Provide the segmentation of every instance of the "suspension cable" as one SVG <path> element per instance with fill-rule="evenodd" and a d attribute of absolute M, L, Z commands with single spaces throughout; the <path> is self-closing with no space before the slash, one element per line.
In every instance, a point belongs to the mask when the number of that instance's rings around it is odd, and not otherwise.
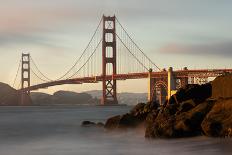
<path fill-rule="evenodd" d="M 116 16 L 116 21 L 118 22 L 120 26 L 129 38 L 132 42 L 144 56 L 158 69 L 161 71 L 161 69 L 147 56 L 142 50 L 133 40 L 125 29 L 122 25 L 117 18 Z"/>
<path fill-rule="evenodd" d="M 102 41 L 102 38 L 98 43 L 96 47 L 92 53 L 86 61 L 74 74 L 67 78 L 68 79 L 72 78 L 74 76 L 84 67 L 85 67 L 85 65 L 89 62 L 90 58 L 94 55 L 97 49 Z"/>
<path fill-rule="evenodd" d="M 13 83 L 12 87 L 14 88 L 15 84 L 16 81 L 19 73 L 20 67 L 22 62 L 21 58 L 19 62 L 19 63 L 15 77 Z"/>
<path fill-rule="evenodd" d="M 38 76 L 39 75 L 35 73 L 31 67 L 31 72 L 39 79 L 45 82 L 50 82 L 46 80 L 45 80 Z"/>
<path fill-rule="evenodd" d="M 117 37 L 124 46 L 128 51 L 129 53 L 130 51 L 130 53 L 139 63 L 141 65 L 148 71 L 150 70 L 136 57 L 125 44 L 117 34 L 116 35 Z"/>
<path fill-rule="evenodd" d="M 37 66 L 35 62 L 30 55 L 30 58 L 36 69 L 43 77 L 49 81 L 53 81 L 53 80 L 49 78 L 42 73 Z"/>
<path fill-rule="evenodd" d="M 63 78 L 68 74 L 70 73 L 72 69 L 76 66 L 81 59 L 83 57 L 87 50 L 94 38 L 102 22 L 103 18 L 102 17 L 95 31 L 94 32 L 94 33 L 91 38 L 86 47 L 82 53 L 81 55 L 70 69 L 63 75 L 59 78 L 56 80 L 59 80 Z"/>

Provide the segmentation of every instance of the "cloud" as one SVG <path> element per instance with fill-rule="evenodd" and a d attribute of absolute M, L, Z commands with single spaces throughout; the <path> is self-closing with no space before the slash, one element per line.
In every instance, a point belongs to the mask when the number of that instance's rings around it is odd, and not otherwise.
<path fill-rule="evenodd" d="M 164 46 L 159 49 L 159 53 L 160 52 L 168 54 L 179 54 L 184 55 L 182 54 L 190 55 L 203 56 L 207 56 L 211 55 L 223 57 L 232 57 L 232 41 L 228 41 L 224 42 L 213 43 L 197 44 L 185 44 L 171 43 Z"/>

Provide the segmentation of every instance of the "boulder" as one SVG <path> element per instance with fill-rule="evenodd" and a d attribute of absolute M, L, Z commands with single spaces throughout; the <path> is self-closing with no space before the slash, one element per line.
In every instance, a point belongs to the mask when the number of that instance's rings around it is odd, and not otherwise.
<path fill-rule="evenodd" d="M 148 138 L 168 138 L 175 137 L 175 134 L 173 129 L 175 121 L 175 114 L 177 111 L 177 109 L 175 105 L 168 105 L 167 107 L 163 108 L 159 111 L 157 116 L 155 116 L 155 113 L 147 115 L 152 118 L 146 118 L 148 119 L 147 123 L 147 127 L 145 133 L 145 137 Z M 150 121 L 148 120 L 153 118 L 155 118 L 154 120 L 150 120 Z"/>
<path fill-rule="evenodd" d="M 95 125 L 98 127 L 104 127 L 104 123 L 100 122 L 99 122 Z"/>
<path fill-rule="evenodd" d="M 137 126 L 143 122 L 144 121 L 143 119 L 139 119 L 139 118 L 129 113 L 125 114 L 120 117 L 119 125 L 119 128 L 132 128 Z"/>
<path fill-rule="evenodd" d="M 144 103 L 138 103 L 137 105 L 132 108 L 134 109 L 131 109 L 130 113 L 134 116 L 138 116 L 143 114 L 144 112 L 144 108 L 146 104 Z"/>
<path fill-rule="evenodd" d="M 186 112 L 184 112 L 176 116 L 175 124 L 174 128 L 177 137 L 186 137 L 197 136 L 202 134 L 201 124 L 203 120 L 207 114 L 211 109 L 213 107 L 214 103 L 213 101 L 206 101 L 198 105 L 194 108 Z"/>
<path fill-rule="evenodd" d="M 186 112 L 179 112 L 177 106 L 173 105 L 169 105 L 161 110 L 160 110 L 158 115 L 153 114 L 149 114 L 147 118 L 148 122 L 145 134 L 145 137 L 150 138 L 176 138 L 194 136 L 201 135 L 201 123 L 208 112 L 209 112 L 213 105 L 213 102 L 209 101 L 202 103 L 191 109 Z"/>
<path fill-rule="evenodd" d="M 89 121 L 83 121 L 81 125 L 84 127 L 104 127 L 104 124 L 100 122 L 97 123 Z"/>
<path fill-rule="evenodd" d="M 190 99 L 194 101 L 197 104 L 204 102 L 207 98 L 211 97 L 212 93 L 212 85 L 209 83 L 203 85 L 193 84 L 189 84 L 184 87 L 179 89 L 175 95 L 171 96 L 171 98 L 169 100 L 169 104 L 178 104 L 184 101 L 190 100 Z M 176 103 L 177 102 L 179 103 Z"/>
<path fill-rule="evenodd" d="M 192 100 L 188 100 L 183 102 L 180 104 L 179 111 L 179 113 L 186 112 L 192 109 L 196 106 L 195 102 Z"/>
<path fill-rule="evenodd" d="M 108 129 L 118 129 L 129 128 L 133 128 L 137 126 L 143 122 L 142 120 L 141 120 L 129 113 L 128 113 L 126 114 L 125 114 L 121 116 L 120 115 L 112 117 L 107 120 L 105 124 L 105 128 Z"/>
<path fill-rule="evenodd" d="M 232 135 L 232 99 L 224 99 L 217 101 L 210 112 L 207 115 L 203 121 L 201 125 L 204 133 L 205 135 L 213 137 L 231 137 Z"/>
<path fill-rule="evenodd" d="M 154 110 L 157 110 L 158 108 L 157 103 L 153 102 L 148 102 L 147 104 L 143 103 L 138 103 L 129 113 L 119 116 L 121 115 L 115 116 L 110 118 L 106 121 L 105 128 L 110 129 L 128 128 L 133 128 L 138 126 L 144 123 L 146 119 L 148 114 Z"/>
<path fill-rule="evenodd" d="M 152 133 L 154 129 L 153 129 L 156 118 L 157 117 L 159 113 L 159 109 L 155 110 L 154 110 L 147 115 L 145 123 L 146 130 L 145 131 L 145 137 L 151 137 L 153 133 Z"/>
<path fill-rule="evenodd" d="M 89 121 L 83 121 L 81 125 L 84 127 L 95 126 L 96 124 L 96 123 Z"/>
<path fill-rule="evenodd" d="M 122 116 L 119 115 L 112 117 L 108 119 L 107 120 L 104 127 L 107 129 L 114 129 L 118 128 L 121 117 Z"/>

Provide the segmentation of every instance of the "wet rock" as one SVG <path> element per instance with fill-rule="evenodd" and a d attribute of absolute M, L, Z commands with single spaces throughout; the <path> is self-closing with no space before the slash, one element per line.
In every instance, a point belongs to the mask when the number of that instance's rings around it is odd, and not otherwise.
<path fill-rule="evenodd" d="M 155 110 L 154 110 L 147 115 L 145 123 L 146 128 L 145 133 L 145 137 L 152 137 L 150 136 L 154 133 L 151 133 L 155 130 L 153 129 L 156 118 L 157 117 L 159 113 L 159 109 Z"/>
<path fill-rule="evenodd" d="M 140 122 L 141 121 L 131 114 L 128 113 L 123 115 L 120 117 L 119 126 L 117 127 L 122 128 L 129 128 L 136 127 Z"/>
<path fill-rule="evenodd" d="M 141 120 L 140 120 L 136 117 L 129 113 L 125 114 L 121 116 L 115 116 L 113 117 L 108 119 L 105 125 L 105 128 L 110 129 L 117 129 L 128 128 L 132 128 L 138 126 L 141 122 Z"/>
<path fill-rule="evenodd" d="M 87 121 L 83 121 L 81 125 L 84 127 L 96 126 L 96 123 L 95 122 Z"/>
<path fill-rule="evenodd" d="M 104 127 L 104 123 L 100 122 L 99 122 L 95 125 L 98 127 Z"/>
<path fill-rule="evenodd" d="M 192 100 L 188 100 L 183 102 L 180 104 L 179 111 L 179 113 L 186 112 L 192 109 L 196 106 L 195 102 Z"/>
<path fill-rule="evenodd" d="M 129 112 L 134 116 L 138 116 L 143 114 L 144 112 L 144 108 L 146 104 L 144 103 L 138 103 L 137 105 L 133 107 L 133 109 Z"/>
<path fill-rule="evenodd" d="M 141 103 L 137 104 L 129 113 L 119 116 L 121 115 L 115 116 L 110 118 L 106 121 L 105 128 L 110 129 L 130 128 L 133 128 L 138 126 L 144 123 L 146 119 L 148 114 L 154 110 L 155 110 L 158 108 L 157 103 L 155 103 L 151 102 L 151 103 L 144 104 L 146 103 Z"/>
<path fill-rule="evenodd" d="M 160 113 L 156 116 L 151 114 L 149 114 L 147 119 L 149 120 L 148 123 L 146 130 L 145 137 L 150 138 L 176 138 L 194 136 L 201 135 L 201 123 L 208 112 L 209 112 L 213 105 L 213 103 L 205 102 L 203 103 L 198 105 L 190 110 L 186 112 L 178 112 L 178 108 L 174 105 L 169 105 L 163 109 L 158 112 Z M 187 102 L 185 102 L 185 104 L 190 104 Z"/>
<path fill-rule="evenodd" d="M 114 129 L 118 128 L 121 117 L 122 116 L 119 115 L 112 117 L 108 119 L 107 120 L 104 127 L 107 129 Z"/>
<path fill-rule="evenodd" d="M 205 135 L 213 137 L 231 137 L 232 135 L 232 112 L 231 114 L 232 108 L 232 99 L 223 99 L 218 101 L 217 101 L 210 112 L 207 115 L 203 121 L 201 125 L 204 133 Z"/>
<path fill-rule="evenodd" d="M 81 125 L 84 127 L 104 127 L 104 123 L 100 122 L 97 123 L 89 121 L 83 121 Z"/>
<path fill-rule="evenodd" d="M 157 117 L 154 116 L 155 114 L 153 116 L 149 115 L 147 116 L 151 117 L 155 117 L 155 120 L 151 121 L 153 120 L 150 121 L 151 124 L 150 125 L 148 120 L 148 122 L 145 134 L 145 137 L 150 138 L 167 138 L 174 137 L 175 134 L 173 128 L 175 121 L 175 114 L 177 111 L 177 109 L 175 105 L 169 105 L 166 107 L 161 109 L 158 113 Z"/>
<path fill-rule="evenodd" d="M 214 102 L 210 101 L 205 101 L 189 111 L 181 113 L 181 114 L 176 116 L 175 124 L 174 128 L 177 137 L 184 137 L 197 136 L 202 134 L 201 124 L 203 120 L 209 111 L 210 111 L 214 104 Z"/>

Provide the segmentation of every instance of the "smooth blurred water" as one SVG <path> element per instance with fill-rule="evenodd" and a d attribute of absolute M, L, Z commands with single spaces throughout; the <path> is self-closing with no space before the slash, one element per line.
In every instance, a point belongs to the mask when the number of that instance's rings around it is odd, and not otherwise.
<path fill-rule="evenodd" d="M 80 127 L 82 120 L 98 121 L 105 122 L 106 119 L 111 116 L 127 112 L 132 107 L 110 107 L 78 106 L 59 106 L 55 107 L 0 107 L 0 155 L 111 155 L 166 155 L 172 154 L 185 155 L 221 155 L 232 155 L 232 140 L 228 139 L 224 139 L 200 137 L 184 139 L 164 140 L 160 139 L 150 140 L 145 140 L 143 129 L 130 130 L 123 132 L 117 131 L 111 132 L 107 131 L 102 128 L 89 127 Z"/>

